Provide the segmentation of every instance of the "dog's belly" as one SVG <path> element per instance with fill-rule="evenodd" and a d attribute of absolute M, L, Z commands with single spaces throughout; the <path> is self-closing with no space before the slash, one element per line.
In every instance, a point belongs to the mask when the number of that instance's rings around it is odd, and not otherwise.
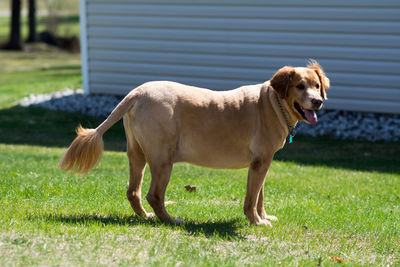
<path fill-rule="evenodd" d="M 237 144 L 233 143 L 230 144 L 225 142 L 216 143 L 215 140 L 205 139 L 200 140 L 181 140 L 178 146 L 175 156 L 175 162 L 186 162 L 205 167 L 235 169 L 244 168 L 249 166 L 251 157 L 249 150 L 245 147 L 241 147 Z"/>
<path fill-rule="evenodd" d="M 219 169 L 236 169 L 245 168 L 249 166 L 250 162 L 248 158 L 238 155 L 215 155 L 217 154 L 209 155 L 203 155 L 199 153 L 193 152 L 189 153 L 181 153 L 175 158 L 175 162 L 185 162 L 200 166 Z"/>

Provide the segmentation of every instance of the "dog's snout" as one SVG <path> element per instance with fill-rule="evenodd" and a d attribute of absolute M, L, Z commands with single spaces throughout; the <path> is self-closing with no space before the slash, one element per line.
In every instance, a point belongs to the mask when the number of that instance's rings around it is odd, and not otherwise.
<path fill-rule="evenodd" d="M 311 101 L 315 108 L 320 109 L 318 108 L 322 108 L 321 107 L 323 103 L 324 102 L 320 99 L 313 98 Z"/>

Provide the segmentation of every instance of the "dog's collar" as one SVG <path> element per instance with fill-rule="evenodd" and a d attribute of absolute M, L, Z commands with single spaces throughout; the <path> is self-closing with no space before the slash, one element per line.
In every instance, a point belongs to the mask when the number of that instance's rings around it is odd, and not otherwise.
<path fill-rule="evenodd" d="M 280 100 L 278 94 L 275 94 L 277 99 L 277 101 L 284 119 L 287 125 L 288 130 L 288 134 L 287 138 L 289 139 L 289 143 L 292 143 L 293 141 L 293 137 L 294 137 L 296 133 L 295 129 L 296 130 L 297 123 L 296 122 L 294 126 L 291 126 L 284 110 Z"/>

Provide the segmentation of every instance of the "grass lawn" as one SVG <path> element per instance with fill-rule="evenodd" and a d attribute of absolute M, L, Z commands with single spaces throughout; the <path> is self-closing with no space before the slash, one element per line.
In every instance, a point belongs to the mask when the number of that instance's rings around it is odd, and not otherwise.
<path fill-rule="evenodd" d="M 242 212 L 242 207 L 246 184 L 246 171 L 212 170 L 181 164 L 175 166 L 167 193 L 167 200 L 177 203 L 167 206 L 170 213 L 189 222 L 182 226 L 173 226 L 135 217 L 125 197 L 128 173 L 128 166 L 125 154 L 118 152 L 106 152 L 101 165 L 83 178 L 77 177 L 57 171 L 55 167 L 64 149 L 33 146 L 2 144 L 0 148 L 0 192 L 2 207 L 0 211 L 0 265 L 101 265 L 174 265 L 178 263 L 198 265 L 239 265 L 247 264 L 272 265 L 303 265 L 330 264 L 330 257 L 341 257 L 348 265 L 367 264 L 384 265 L 399 262 L 399 204 L 399 174 L 369 171 L 361 171 L 318 165 L 306 165 L 296 162 L 274 161 L 266 185 L 266 211 L 279 217 L 273 228 L 249 226 Z M 188 184 L 197 186 L 196 193 L 188 193 L 183 187 Z M 144 193 L 148 187 L 150 178 L 147 170 L 145 178 Z M 146 202 L 145 208 L 150 209 Z"/>
<path fill-rule="evenodd" d="M 250 226 L 242 212 L 246 183 L 247 170 L 214 170 L 182 164 L 175 165 L 166 198 L 173 203 L 166 207 L 171 215 L 186 220 L 187 224 L 179 226 L 164 224 L 157 221 L 140 219 L 134 215 L 125 196 L 128 180 L 128 163 L 124 152 L 125 140 L 121 122 L 105 134 L 106 152 L 99 166 L 84 177 L 76 177 L 56 169 L 59 159 L 74 136 L 74 127 L 80 122 L 85 126 L 96 126 L 101 120 L 74 113 L 54 112 L 36 108 L 24 108 L 13 105 L 16 100 L 31 93 L 51 92 L 67 87 L 78 88 L 81 82 L 78 56 L 54 51 L 47 54 L 0 52 L 0 172 L 0 266 L 63 265 L 97 265 L 206 266 L 280 265 L 284 266 L 303 265 L 337 265 L 329 257 L 341 257 L 344 261 L 343 265 L 400 265 L 400 143 L 365 143 L 296 137 L 294 142 L 277 154 L 269 172 L 265 187 L 266 212 L 279 218 L 272 228 Z M 145 196 L 150 180 L 149 171 L 146 169 L 143 190 Z M 183 188 L 188 184 L 196 186 L 198 191 L 191 193 Z M 151 212 L 149 205 L 144 200 L 145 208 Z"/>

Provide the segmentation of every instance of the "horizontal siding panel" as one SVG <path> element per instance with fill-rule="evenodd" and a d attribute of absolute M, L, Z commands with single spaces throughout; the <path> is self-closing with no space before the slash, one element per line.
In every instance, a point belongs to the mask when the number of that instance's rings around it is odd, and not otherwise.
<path fill-rule="evenodd" d="M 306 32 L 324 32 L 359 33 L 396 34 L 400 34 L 400 22 L 376 22 L 364 21 L 360 22 L 356 21 L 327 21 L 301 20 L 257 19 L 245 18 L 241 19 L 219 18 L 195 18 L 187 17 L 183 18 L 169 17 L 122 16 L 93 15 L 89 15 L 87 19 L 90 25 L 105 26 L 132 27 L 138 28 L 143 27 L 189 29 L 208 29 L 254 31 L 278 31 L 295 32 L 299 31 Z"/>
<path fill-rule="evenodd" d="M 240 55 L 263 56 L 272 56 L 314 58 L 322 58 L 352 60 L 373 60 L 396 61 L 400 61 L 400 54 L 398 49 L 392 49 L 356 48 L 348 47 L 344 49 L 336 47 L 306 46 L 258 44 L 222 43 L 198 42 L 171 41 L 157 40 L 129 40 L 119 39 L 97 38 L 88 38 L 88 45 L 89 49 L 97 48 L 98 49 L 105 49 L 145 51 L 171 52 L 188 53 L 223 54 Z"/>
<path fill-rule="evenodd" d="M 177 0 L 156 0 L 115 0 L 114 3 L 129 3 L 153 5 L 174 5 L 185 6 L 183 5 L 202 6 L 207 5 L 216 6 L 220 5 L 227 6 L 280 6 L 291 7 L 296 6 L 303 7 L 301 6 L 313 7 L 317 6 L 326 7 L 367 7 L 371 8 L 376 7 L 400 7 L 400 3 L 395 0 L 361 0 L 356 1 L 340 0 L 332 1 L 310 0 L 271 0 L 266 1 L 254 0 L 238 0 L 234 1 L 230 0 L 205 0 L 199 1 Z M 109 3 L 111 0 L 86 0 L 87 3 Z"/>
<path fill-rule="evenodd" d="M 347 99 L 364 100 L 362 99 L 369 100 L 377 100 L 382 101 L 395 102 L 400 105 L 400 90 L 392 89 L 377 88 L 357 87 L 351 86 L 353 87 L 335 85 L 327 91 L 328 97 L 330 100 L 331 98 L 338 99 Z"/>
<path fill-rule="evenodd" d="M 400 76 L 394 75 L 385 75 L 383 78 L 382 75 L 372 74 L 366 74 L 344 73 L 330 73 L 332 84 L 341 85 L 347 85 L 348 87 L 353 86 L 360 86 L 376 88 L 392 88 L 397 89 L 399 88 Z"/>
<path fill-rule="evenodd" d="M 103 72 L 131 74 L 145 74 L 150 76 L 152 75 L 156 76 L 159 75 L 172 76 L 178 74 L 182 77 L 205 78 L 228 80 L 246 80 L 256 82 L 261 82 L 265 76 L 265 70 L 253 70 L 250 72 L 245 73 L 242 69 L 237 68 L 219 67 L 211 67 L 183 65 L 179 66 L 179 65 L 158 64 L 134 63 L 123 63 L 119 62 L 115 63 L 107 62 L 95 62 L 91 61 L 90 66 L 91 70 L 95 72 Z"/>
<path fill-rule="evenodd" d="M 238 80 L 247 80 L 256 82 L 264 80 L 267 72 L 272 73 L 276 70 L 257 69 L 253 69 L 250 71 L 244 71 L 240 68 L 203 66 L 189 65 L 154 64 L 144 63 L 109 62 L 99 61 L 91 61 L 89 66 L 92 71 L 121 73 L 134 74 L 174 75 L 176 73 L 182 76 L 205 78 L 231 79 Z M 397 88 L 400 83 L 400 76 L 394 75 L 386 75 L 383 80 L 380 75 L 373 74 L 347 73 L 330 73 L 329 77 L 331 78 L 333 84 L 342 85 L 375 87 Z"/>
<path fill-rule="evenodd" d="M 97 72 L 93 71 L 90 75 L 90 79 L 94 85 L 96 83 L 101 83 L 117 85 L 122 88 L 126 88 L 127 92 L 136 87 L 146 82 L 151 81 L 173 81 L 188 85 L 211 89 L 220 91 L 223 90 L 230 90 L 244 85 L 253 84 L 258 84 L 254 81 L 241 80 L 243 81 L 235 80 L 220 79 L 214 78 L 203 79 L 196 77 L 189 77 L 179 76 L 179 74 L 170 75 L 154 74 L 129 74 L 131 75 L 112 73 L 105 73 Z"/>
<path fill-rule="evenodd" d="M 89 57 L 91 61 L 122 62 L 133 62 L 144 63 L 184 65 L 215 66 L 229 66 L 237 68 L 253 68 L 265 70 L 265 74 L 270 74 L 277 70 L 281 67 L 286 65 L 297 66 L 304 66 L 308 61 L 302 57 L 296 58 L 244 56 L 224 55 L 187 54 L 179 53 L 174 53 L 130 51 L 121 51 L 97 49 L 91 49 L 89 52 Z M 341 60 L 324 60 L 319 59 L 319 63 L 323 66 L 329 66 L 329 72 L 345 72 L 370 74 L 377 74 L 381 73 L 393 75 L 400 75 L 400 62 L 359 61 L 347 61 L 345 65 Z M 97 63 L 102 65 L 102 62 Z"/>
<path fill-rule="evenodd" d="M 348 20 L 352 21 L 356 20 L 393 21 L 398 21 L 399 14 L 398 10 L 385 8 L 375 9 L 361 7 L 356 9 L 340 8 L 331 8 L 327 9 L 324 7 L 285 7 L 267 6 L 263 7 L 249 6 L 192 6 L 188 5 L 177 8 L 176 6 L 165 4 L 157 8 L 151 5 L 145 5 L 128 3 L 124 4 L 112 3 L 109 1 L 106 3 L 96 3 L 88 5 L 89 15 L 116 15 L 120 16 L 125 14 L 131 16 L 163 16 L 186 17 L 206 17 L 229 18 L 263 18 L 276 19 L 280 18 L 295 19 Z"/>
<path fill-rule="evenodd" d="M 364 100 L 344 99 L 330 99 L 326 104 L 326 108 L 331 109 L 348 110 L 368 112 L 389 113 L 400 113 L 400 107 L 399 103 L 394 102 L 380 101 L 372 101 L 374 100 L 368 101 Z"/>
<path fill-rule="evenodd" d="M 89 29 L 89 38 L 109 38 L 126 39 L 153 40 L 190 41 L 213 42 L 256 43 L 281 44 L 309 45 L 310 44 L 314 46 L 319 45 L 338 46 L 365 47 L 400 48 L 400 35 L 380 35 L 378 39 L 376 35 L 368 34 L 338 34 L 290 32 L 262 32 L 246 31 L 247 32 L 238 31 L 202 30 L 169 29 L 139 28 L 113 27 L 100 26 L 91 26 Z"/>

